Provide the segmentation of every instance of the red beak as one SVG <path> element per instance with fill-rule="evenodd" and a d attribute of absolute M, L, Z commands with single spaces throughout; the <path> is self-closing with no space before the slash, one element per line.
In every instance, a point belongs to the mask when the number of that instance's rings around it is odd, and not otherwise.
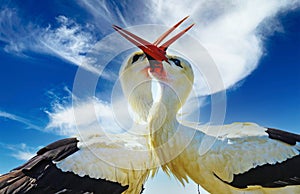
<path fill-rule="evenodd" d="M 166 52 L 167 48 L 178 39 L 186 32 L 191 28 L 192 28 L 194 24 L 191 25 L 173 37 L 163 44 L 164 45 L 158 46 L 158 44 L 159 44 L 172 32 L 184 21 L 189 17 L 187 16 L 177 23 L 171 28 L 163 34 L 153 43 L 151 43 L 145 40 L 122 28 L 115 25 L 113 25 L 113 28 L 118 32 L 125 38 L 134 44 L 141 49 L 142 49 L 145 54 L 150 56 L 154 59 L 161 62 L 161 61 L 166 60 L 167 62 Z"/>
<path fill-rule="evenodd" d="M 118 32 L 125 38 L 134 44 L 141 49 L 142 49 L 145 54 L 160 62 L 164 60 L 166 60 L 167 62 L 166 52 L 163 50 L 154 45 L 147 41 L 137 36 L 130 32 L 115 25 L 113 25 L 113 28 Z"/>
<path fill-rule="evenodd" d="M 162 66 L 161 62 L 163 61 L 167 61 L 168 63 L 168 59 L 166 55 L 166 51 L 170 45 L 176 41 L 178 39 L 191 28 L 192 28 L 194 24 L 191 25 L 170 39 L 160 46 L 157 46 L 172 32 L 184 21 L 189 17 L 187 16 L 177 23 L 171 28 L 160 36 L 154 43 L 151 43 L 145 40 L 122 28 L 115 25 L 113 25 L 113 28 L 125 38 L 132 43 L 141 49 L 146 55 L 148 59 L 150 64 L 150 68 L 154 71 L 159 72 L 155 69 L 159 68 L 162 73 Z M 153 59 L 158 62 L 153 63 Z"/>

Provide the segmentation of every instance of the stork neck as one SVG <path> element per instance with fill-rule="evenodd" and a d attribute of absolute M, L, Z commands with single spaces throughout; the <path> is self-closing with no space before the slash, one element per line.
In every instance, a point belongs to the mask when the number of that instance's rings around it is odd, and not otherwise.
<path fill-rule="evenodd" d="M 158 81 L 153 81 L 152 84 L 152 93 L 155 93 L 155 96 L 153 97 L 154 101 L 154 105 L 151 109 L 156 109 L 156 113 L 152 110 L 153 115 L 154 114 L 161 114 L 161 111 L 165 111 L 167 117 L 171 119 L 171 118 L 175 118 L 178 111 L 184 102 L 180 99 L 179 95 L 177 95 L 176 91 L 169 85 L 165 83 Z"/>
<path fill-rule="evenodd" d="M 159 83 L 156 89 L 158 89 L 157 93 L 157 97 L 149 113 L 148 121 L 149 123 L 150 134 L 152 141 L 152 145 L 157 148 L 160 144 L 164 143 L 168 137 L 172 136 L 173 132 L 175 132 L 178 124 L 176 117 L 178 111 L 181 105 L 179 98 L 174 91 L 170 86 L 163 83 Z"/>

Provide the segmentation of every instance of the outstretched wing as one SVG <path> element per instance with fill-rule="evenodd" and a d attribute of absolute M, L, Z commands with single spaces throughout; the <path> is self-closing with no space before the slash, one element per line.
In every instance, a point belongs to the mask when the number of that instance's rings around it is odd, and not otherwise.
<path fill-rule="evenodd" d="M 241 174 L 235 175 L 233 181 L 229 183 L 231 185 L 235 187 L 241 188 L 245 188 L 249 185 L 260 185 L 264 187 L 282 187 L 290 185 L 300 185 L 300 154 L 286 160 L 282 162 L 277 162 L 274 164 L 266 164 L 253 168 L 248 171 Z M 295 134 L 275 129 L 269 128 L 265 131 L 268 133 L 269 138 L 283 142 L 291 146 L 295 146 L 296 144 L 300 142 L 300 135 Z"/>
<path fill-rule="evenodd" d="M 113 182 L 103 179 L 94 179 L 86 175 L 81 177 L 71 172 L 64 172 L 56 167 L 55 162 L 58 162 L 80 150 L 77 146 L 78 140 L 75 138 L 68 138 L 66 139 L 62 139 L 47 146 L 38 151 L 36 156 L 23 165 L 0 177 L 0 193 L 5 193 L 7 194 L 12 193 L 16 194 L 17 193 L 50 193 L 87 193 L 108 194 L 106 193 L 119 194 L 126 190 L 129 186 L 123 186 L 117 182 Z"/>
<path fill-rule="evenodd" d="M 290 185 L 300 185 L 300 161 L 299 148 L 296 144 L 300 142 L 300 137 L 299 135 L 275 129 L 259 127 L 258 125 L 247 123 L 241 124 L 236 123 L 228 126 L 235 129 L 222 132 L 224 136 L 219 140 L 210 152 L 212 164 L 210 164 L 215 176 L 226 183 L 237 188 L 247 188 L 247 186 L 259 186 L 272 188 L 277 187 L 282 187 Z M 233 130 L 233 133 L 228 132 Z"/>

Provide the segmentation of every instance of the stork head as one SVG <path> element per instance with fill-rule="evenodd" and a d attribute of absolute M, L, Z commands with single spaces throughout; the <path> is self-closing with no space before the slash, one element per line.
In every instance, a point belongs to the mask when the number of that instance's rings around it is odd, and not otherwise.
<path fill-rule="evenodd" d="M 119 73 L 119 77 L 123 92 L 128 101 L 129 104 L 134 113 L 134 117 L 135 121 L 139 122 L 143 122 L 147 120 L 148 114 L 153 102 L 151 91 L 151 79 L 148 74 L 148 70 L 149 64 L 147 59 L 144 53 L 140 51 L 131 54 L 124 62 L 120 69 Z"/>
<path fill-rule="evenodd" d="M 192 81 L 193 79 L 192 72 L 190 66 L 187 61 L 175 56 L 169 56 L 166 52 L 169 46 L 182 36 L 186 32 L 195 24 L 191 25 L 161 45 L 160 43 L 184 21 L 189 17 L 185 17 L 162 35 L 153 43 L 151 43 L 137 36 L 130 32 L 113 24 L 113 28 L 129 41 L 142 50 L 142 51 L 133 53 L 123 65 L 120 71 L 120 78 L 124 93 L 128 99 L 129 103 L 135 113 L 136 112 L 145 122 L 153 101 L 151 90 L 151 79 L 154 78 L 163 81 L 163 82 L 170 81 L 172 76 L 172 84 L 176 85 L 179 79 L 173 79 L 173 75 L 178 77 L 183 76 L 178 73 L 183 71 L 188 73 Z"/>

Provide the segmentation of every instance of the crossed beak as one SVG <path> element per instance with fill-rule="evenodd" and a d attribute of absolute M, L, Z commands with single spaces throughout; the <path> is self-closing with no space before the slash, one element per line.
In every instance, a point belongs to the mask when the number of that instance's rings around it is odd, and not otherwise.
<path fill-rule="evenodd" d="M 172 27 L 164 33 L 153 43 L 151 43 L 126 30 L 122 28 L 115 25 L 113 25 L 113 28 L 125 38 L 132 43 L 142 50 L 145 54 L 149 62 L 150 66 L 150 72 L 163 73 L 163 68 L 162 61 L 164 61 L 168 62 L 168 59 L 166 55 L 166 52 L 169 46 L 173 43 L 178 39 L 191 28 L 192 28 L 194 24 L 191 25 L 177 34 L 167 41 L 161 45 L 159 46 L 160 43 L 171 33 L 184 21 L 189 17 L 187 16 L 177 23 Z"/>

